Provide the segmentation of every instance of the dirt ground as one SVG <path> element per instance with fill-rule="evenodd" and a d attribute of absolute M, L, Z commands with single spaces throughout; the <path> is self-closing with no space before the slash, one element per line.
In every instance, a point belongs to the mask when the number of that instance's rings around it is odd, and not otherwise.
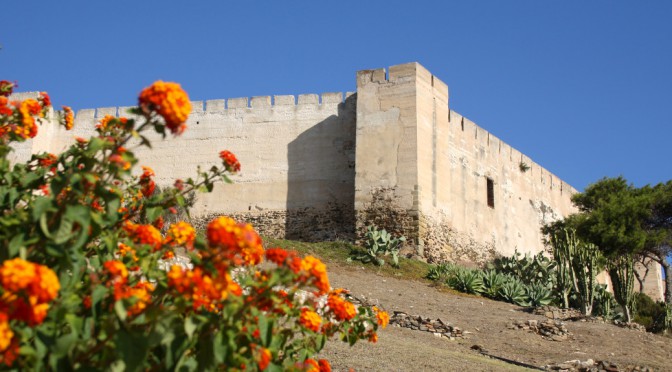
<path fill-rule="evenodd" d="M 665 337 L 602 323 L 574 321 L 565 322 L 570 334 L 566 341 L 552 341 L 530 331 L 506 328 L 512 321 L 545 320 L 544 316 L 532 314 L 517 306 L 484 298 L 447 293 L 422 282 L 401 280 L 382 276 L 356 265 L 341 266 L 331 263 L 329 267 L 331 286 L 347 288 L 358 298 L 364 297 L 372 303 L 380 305 L 392 314 L 395 310 L 434 319 L 440 318 L 465 331 L 465 338 L 451 341 L 445 338 L 438 338 L 431 333 L 390 326 L 379 333 L 379 341 L 375 344 L 361 342 L 352 347 L 337 341 L 329 342 L 320 355 L 331 362 L 335 371 L 346 371 L 352 368 L 359 371 L 520 371 L 530 369 L 485 356 L 471 347 L 477 345 L 488 354 L 539 368 L 571 360 L 606 360 L 618 365 L 619 370 L 628 370 L 627 366 L 645 366 L 658 371 L 672 371 L 672 338 Z"/>

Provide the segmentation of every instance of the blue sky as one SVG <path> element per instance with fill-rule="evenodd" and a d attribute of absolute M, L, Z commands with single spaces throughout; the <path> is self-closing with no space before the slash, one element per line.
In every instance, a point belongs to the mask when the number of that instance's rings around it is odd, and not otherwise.
<path fill-rule="evenodd" d="M 332 2 L 310 1 L 48 1 L 4 1 L 3 27 L 0 33 L 0 79 L 18 80 L 21 91 L 47 90 L 56 105 L 67 104 L 76 109 L 134 104 L 139 90 L 157 79 L 180 82 L 194 100 L 263 95 L 314 93 L 355 90 L 355 71 L 417 61 L 450 86 L 450 106 L 519 150 L 579 190 L 602 177 L 622 175 L 637 186 L 671 180 L 670 141 L 672 133 L 672 2 L 668 1 L 348 1 Z"/>

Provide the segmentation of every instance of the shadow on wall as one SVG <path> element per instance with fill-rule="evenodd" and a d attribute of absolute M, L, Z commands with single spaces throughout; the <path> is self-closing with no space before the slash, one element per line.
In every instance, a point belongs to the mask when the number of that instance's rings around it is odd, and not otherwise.
<path fill-rule="evenodd" d="M 286 211 L 285 234 L 287 239 L 306 241 L 353 240 L 355 231 L 354 197 L 355 177 L 356 95 L 352 95 L 338 105 L 338 114 L 329 117 L 300 134 L 288 146 L 288 187 Z"/>

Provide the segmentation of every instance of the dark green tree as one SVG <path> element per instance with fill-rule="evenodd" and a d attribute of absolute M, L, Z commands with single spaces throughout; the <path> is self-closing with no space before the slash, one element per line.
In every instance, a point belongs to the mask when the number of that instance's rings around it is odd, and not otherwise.
<path fill-rule="evenodd" d="M 662 244 L 663 228 L 654 222 L 654 207 L 658 195 L 663 193 L 662 187 L 651 187 L 635 188 L 622 177 L 605 178 L 587 187 L 585 191 L 572 196 L 572 200 L 582 213 L 570 218 L 571 224 L 575 226 L 581 238 L 598 246 L 610 262 L 608 269 L 614 288 L 614 294 L 618 303 L 622 306 L 626 314 L 627 322 L 631 321 L 631 312 L 634 296 L 633 292 L 634 274 L 633 265 L 635 255 L 651 255 L 660 259 L 659 255 L 653 253 Z"/>
<path fill-rule="evenodd" d="M 647 231 L 647 240 L 642 250 L 641 254 L 645 257 L 649 258 L 661 265 L 665 279 L 665 303 L 672 306 L 672 268 L 667 258 L 672 254 L 672 180 L 666 183 L 661 183 L 653 187 L 646 187 L 642 188 L 642 192 L 649 195 L 650 209 L 650 213 L 645 220 L 643 228 Z"/>

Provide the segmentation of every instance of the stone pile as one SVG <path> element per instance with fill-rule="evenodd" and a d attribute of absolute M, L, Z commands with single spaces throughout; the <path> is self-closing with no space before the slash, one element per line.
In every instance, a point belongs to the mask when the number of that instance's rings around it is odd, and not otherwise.
<path fill-rule="evenodd" d="M 620 327 L 642 332 L 646 332 L 646 327 L 640 324 L 633 322 L 629 323 L 621 321 L 615 320 L 614 319 L 614 324 Z"/>
<path fill-rule="evenodd" d="M 521 329 L 530 331 L 538 334 L 548 339 L 556 341 L 562 341 L 566 340 L 569 334 L 564 322 L 549 319 L 541 322 L 536 320 L 518 321 L 511 322 L 507 327 L 510 329 Z"/>
<path fill-rule="evenodd" d="M 562 309 L 549 305 L 541 306 L 534 309 L 533 313 L 537 315 L 541 315 L 545 316 L 550 319 L 559 320 L 577 319 L 585 317 L 581 313 L 581 312 L 575 309 Z"/>
<path fill-rule="evenodd" d="M 552 371 L 567 372 L 619 372 L 623 371 L 630 372 L 634 371 L 645 372 L 651 372 L 654 370 L 647 367 L 641 366 L 635 366 L 631 365 L 620 367 L 617 364 L 606 361 L 596 361 L 589 359 L 585 361 L 575 360 L 568 361 L 561 363 L 544 366 L 544 369 Z"/>
<path fill-rule="evenodd" d="M 399 327 L 409 328 L 415 330 L 423 331 L 432 333 L 436 336 L 446 338 L 449 340 L 454 340 L 457 338 L 463 338 L 464 335 L 462 330 L 449 324 L 440 319 L 433 320 L 429 318 L 424 318 L 420 316 L 410 315 L 404 312 L 398 311 L 394 311 L 394 313 L 390 319 L 390 324 Z"/>

